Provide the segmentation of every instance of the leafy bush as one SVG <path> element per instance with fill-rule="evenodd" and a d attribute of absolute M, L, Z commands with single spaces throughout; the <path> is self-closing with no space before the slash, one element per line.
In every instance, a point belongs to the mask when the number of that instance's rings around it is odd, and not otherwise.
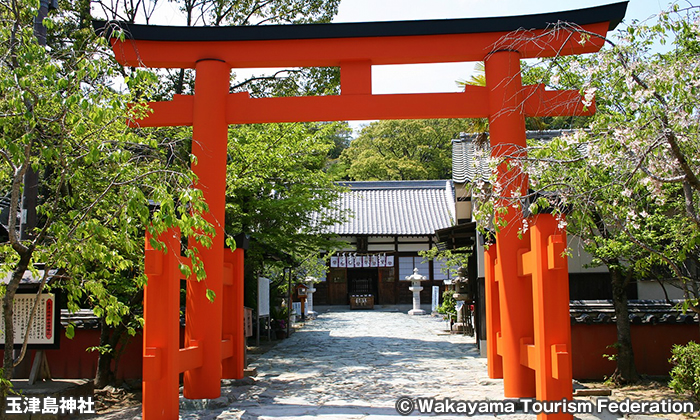
<path fill-rule="evenodd" d="M 273 330 L 282 330 L 286 329 L 286 324 L 288 319 L 289 313 L 289 307 L 284 306 L 271 307 L 271 326 Z"/>
<path fill-rule="evenodd" d="M 684 395 L 690 393 L 695 400 L 700 402 L 700 345 L 692 341 L 684 345 L 675 345 L 672 349 L 672 356 L 669 360 L 673 367 L 670 373 L 672 379 L 668 385 L 678 394 Z"/>
<path fill-rule="evenodd" d="M 452 321 L 456 321 L 456 301 L 453 295 L 455 291 L 447 290 L 443 294 L 443 301 L 441 305 L 437 308 L 437 312 L 443 315 L 444 320 L 451 319 Z"/>

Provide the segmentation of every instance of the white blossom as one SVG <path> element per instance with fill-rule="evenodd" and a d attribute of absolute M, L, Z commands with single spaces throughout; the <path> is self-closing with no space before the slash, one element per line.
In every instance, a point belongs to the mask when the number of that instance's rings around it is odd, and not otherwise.
<path fill-rule="evenodd" d="M 527 232 L 529 228 L 529 224 L 527 219 L 523 218 L 525 219 L 522 219 L 522 227 L 520 231 L 521 234 L 523 234 Z"/>
<path fill-rule="evenodd" d="M 562 218 L 558 220 L 558 224 L 557 228 L 562 230 L 566 228 L 567 224 L 566 220 L 563 218 Z"/>

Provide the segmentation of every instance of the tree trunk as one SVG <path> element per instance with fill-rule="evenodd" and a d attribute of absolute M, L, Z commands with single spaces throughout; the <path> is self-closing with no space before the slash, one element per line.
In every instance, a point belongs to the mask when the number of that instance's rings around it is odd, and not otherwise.
<path fill-rule="evenodd" d="M 121 323 L 115 327 L 110 327 L 103 317 L 100 321 L 101 334 L 100 335 L 100 346 L 109 346 L 110 351 L 105 353 L 100 353 L 98 357 L 98 362 L 94 385 L 97 388 L 103 388 L 108 385 L 116 383 L 118 362 L 124 348 L 128 343 L 128 337 L 124 339 L 127 330 L 126 325 L 133 320 L 133 313 L 129 313 L 123 317 Z M 143 304 L 144 290 L 142 288 L 131 297 L 129 304 L 130 309 Z M 114 368 L 112 368 L 112 362 L 114 362 Z"/>
<path fill-rule="evenodd" d="M 617 345 L 616 369 L 611 379 L 617 384 L 636 383 L 639 379 L 639 375 L 637 371 L 635 363 L 631 337 L 631 331 L 626 290 L 630 280 L 631 272 L 626 276 L 621 273 L 619 269 L 614 268 L 610 270 L 612 286 L 613 302 L 616 316 L 617 338 Z"/>
<path fill-rule="evenodd" d="M 7 381 L 0 382 L 0 419 L 6 418 L 5 413 L 6 398 L 11 387 L 9 383 L 13 376 L 14 364 L 14 358 L 13 347 L 15 331 L 12 320 L 14 312 L 13 308 L 14 298 L 22 278 L 29 265 L 33 252 L 33 248 L 28 248 L 26 251 L 20 254 L 20 259 L 6 288 L 5 295 L 2 299 L 3 307 L 3 317 L 2 326 L 5 336 L 4 353 L 2 371 L 2 378 Z"/>
<path fill-rule="evenodd" d="M 112 354 L 114 351 L 114 347 L 108 352 L 100 352 L 98 358 L 97 369 L 94 384 L 95 388 L 103 388 L 113 382 L 115 378 L 111 368 L 112 361 L 113 359 Z M 100 347 L 110 343 L 110 331 L 112 329 L 108 326 L 103 317 L 100 321 L 100 327 L 101 331 L 100 338 Z"/>
<path fill-rule="evenodd" d="M 175 93 L 178 94 L 182 94 L 182 93 L 184 89 L 184 81 L 185 69 L 180 69 L 178 75 L 178 77 L 175 84 Z"/>

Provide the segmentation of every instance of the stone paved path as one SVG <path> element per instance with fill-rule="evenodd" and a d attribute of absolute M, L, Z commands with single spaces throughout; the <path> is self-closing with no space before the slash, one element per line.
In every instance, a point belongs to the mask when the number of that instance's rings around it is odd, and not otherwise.
<path fill-rule="evenodd" d="M 266 388 L 259 396 L 257 403 L 246 402 L 237 407 L 246 411 L 242 419 L 283 419 L 300 418 L 367 419 L 400 418 L 395 408 L 396 401 L 400 396 L 469 399 L 499 398 L 502 388 L 501 382 L 488 379 L 486 375 L 485 359 L 480 358 L 472 337 L 444 334 L 445 323 L 438 318 L 427 316 L 412 317 L 400 312 L 359 311 L 325 313 L 273 349 L 255 363 L 259 373 L 258 384 Z"/>
<path fill-rule="evenodd" d="M 485 358 L 480 358 L 473 337 L 445 334 L 446 323 L 439 318 L 428 316 L 408 316 L 405 311 L 370 311 L 337 311 L 324 313 L 251 364 L 259 370 L 255 383 L 244 392 L 240 388 L 224 389 L 222 394 L 233 400 L 229 407 L 213 410 L 183 410 L 180 417 L 184 420 L 234 419 L 249 420 L 334 419 L 398 420 L 404 417 L 397 413 L 396 402 L 401 396 L 474 401 L 481 400 L 503 401 L 503 381 L 488 379 Z M 476 415 L 470 418 L 485 419 L 534 420 L 537 416 L 520 413 L 511 414 L 492 414 Z M 422 415 L 416 410 L 409 418 L 427 418 L 444 420 L 463 419 L 463 415 Z"/>
<path fill-rule="evenodd" d="M 397 399 L 402 396 L 475 401 L 480 400 L 503 401 L 503 381 L 488 379 L 485 358 L 479 358 L 473 337 L 444 334 L 445 324 L 440 318 L 428 316 L 409 316 L 403 311 L 336 311 L 324 313 L 250 364 L 258 369 L 258 376 L 246 384 L 239 381 L 224 381 L 221 399 L 203 401 L 181 399 L 180 419 L 185 420 L 239 420 L 336 419 L 397 420 L 403 418 L 395 409 Z M 535 415 L 518 412 L 512 414 L 484 414 L 471 417 L 478 419 L 536 419 Z M 138 407 L 127 411 L 100 416 L 104 419 L 140 419 Z M 444 420 L 465 419 L 465 415 L 424 415 L 415 410 L 409 419 L 423 418 Z M 582 414 L 575 417 L 580 420 L 615 420 L 616 416 L 605 413 L 596 415 Z M 630 416 L 638 420 L 652 418 L 645 416 Z"/>

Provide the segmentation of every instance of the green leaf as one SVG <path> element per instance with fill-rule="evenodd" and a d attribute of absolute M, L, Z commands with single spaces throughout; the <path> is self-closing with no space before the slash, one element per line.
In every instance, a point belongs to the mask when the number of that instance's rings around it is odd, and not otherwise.
<path fill-rule="evenodd" d="M 211 302 L 213 302 L 216 296 L 215 292 L 213 290 L 209 289 L 207 289 L 206 292 L 206 298 Z"/>
<path fill-rule="evenodd" d="M 69 323 L 66 325 L 66 329 L 65 334 L 68 339 L 73 339 L 75 335 L 75 327 L 73 323 Z"/>

